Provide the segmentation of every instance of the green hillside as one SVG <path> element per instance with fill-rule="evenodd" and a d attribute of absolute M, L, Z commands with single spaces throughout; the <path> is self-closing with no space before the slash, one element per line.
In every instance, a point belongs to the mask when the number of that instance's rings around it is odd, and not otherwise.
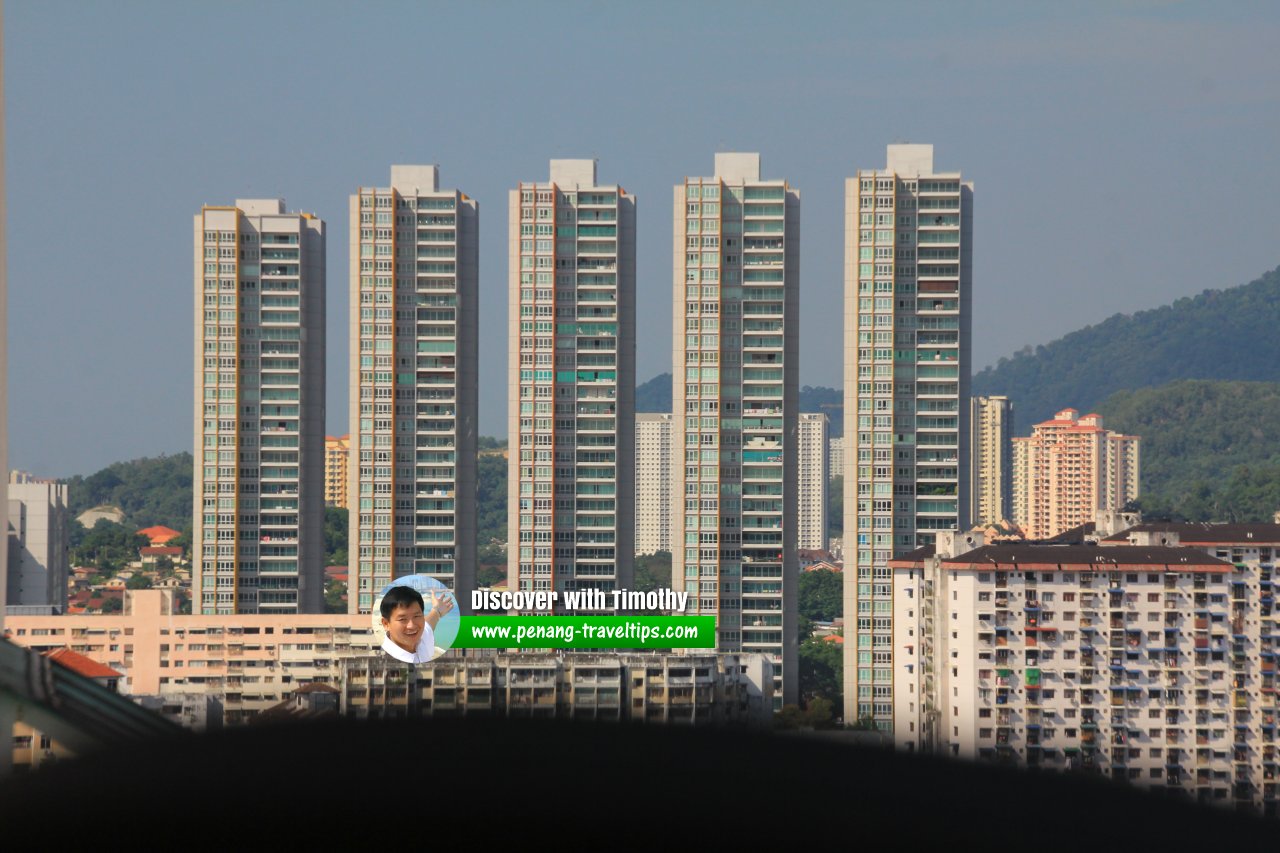
<path fill-rule="evenodd" d="M 189 451 L 175 454 L 115 463 L 89 476 L 76 475 L 67 480 L 69 509 L 72 518 L 91 507 L 105 504 L 119 507 L 125 514 L 124 525 L 132 530 L 158 524 L 182 531 L 191 523 L 193 462 Z"/>
<path fill-rule="evenodd" d="M 124 527 L 130 531 L 158 524 L 185 531 L 191 524 L 192 500 L 192 455 L 185 452 L 116 463 L 88 476 L 77 475 L 67 480 L 69 509 L 72 517 L 92 507 L 105 504 L 119 507 L 125 514 Z M 478 542 L 483 547 L 494 539 L 506 541 L 507 459 L 499 452 L 506 442 L 483 436 L 479 438 L 480 447 L 491 452 L 480 454 L 478 461 Z M 326 541 L 330 559 L 347 548 L 345 520 L 331 531 L 326 521 Z M 328 513 L 337 526 L 341 512 L 330 509 Z"/>
<path fill-rule="evenodd" d="M 637 386 L 635 397 L 635 411 L 642 413 L 657 413 L 670 412 L 672 404 L 672 375 L 668 373 L 663 373 Z"/>
<path fill-rule="evenodd" d="M 1095 408 L 1104 416 L 1104 427 L 1141 436 L 1141 497 L 1138 503 L 1149 518 L 1201 521 L 1270 521 L 1280 504 L 1280 383 L 1264 382 L 1186 380 L 1157 387 L 1114 393 Z"/>
<path fill-rule="evenodd" d="M 1099 408 L 1102 401 L 1119 391 L 1147 388 L 1185 379 L 1280 381 L 1280 336 L 1274 332 L 1280 324 L 1280 271 L 1276 269 L 1247 285 L 1221 290 L 1207 290 L 1197 296 L 1182 298 L 1170 305 L 1129 315 L 1119 314 L 1043 346 L 1027 348 L 974 376 L 971 391 L 975 395 L 1009 395 L 1015 407 L 1015 435 L 1029 434 L 1031 424 L 1049 418 L 1059 409 L 1072 406 L 1083 412 Z"/>

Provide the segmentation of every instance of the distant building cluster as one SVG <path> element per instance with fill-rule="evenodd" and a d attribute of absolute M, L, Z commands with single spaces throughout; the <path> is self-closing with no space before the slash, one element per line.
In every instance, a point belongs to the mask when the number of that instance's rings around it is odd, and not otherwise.
<path fill-rule="evenodd" d="M 761 655 L 624 653 L 514 654 L 473 651 L 465 655 L 455 652 L 417 671 L 383 655 L 368 616 L 358 614 L 288 615 L 180 616 L 173 612 L 173 593 L 164 589 L 125 592 L 123 613 L 104 616 L 11 616 L 6 623 L 10 641 L 52 656 L 66 656 L 84 671 L 109 677 L 111 688 L 185 726 L 198 730 L 312 716 L 329 709 L 354 717 L 494 713 L 518 715 L 693 723 L 728 722 L 767 723 L 773 709 L 771 664 Z"/>
<path fill-rule="evenodd" d="M 1139 492 L 1139 439 L 1104 429 L 1101 416 L 1067 408 L 1015 439 L 1011 399 L 970 396 L 974 185 L 935 167 L 932 145 L 892 144 L 883 168 L 860 170 L 845 183 L 844 435 L 833 438 L 827 414 L 799 412 L 800 192 L 785 179 L 763 177 L 758 153 L 716 153 L 712 174 L 672 185 L 672 411 L 635 413 L 637 198 L 587 160 L 551 160 L 546 179 L 516 183 L 507 194 L 508 324 L 503 340 L 508 354 L 507 590 L 560 592 L 633 587 L 636 554 L 671 553 L 671 587 L 688 595 L 688 612 L 716 617 L 716 650 L 703 653 L 454 654 L 413 672 L 380 656 L 370 618 L 381 590 L 398 576 L 428 574 L 455 590 L 464 607 L 476 582 L 479 202 L 458 189 L 442 188 L 436 165 L 392 165 L 387 186 L 358 186 L 349 198 L 349 432 L 324 435 L 327 223 L 271 198 L 204 207 L 193 218 L 195 454 L 190 563 L 168 527 L 142 529 L 149 543 L 118 572 L 68 565 L 66 487 L 17 476 L 8 486 L 7 623 L 12 642 L 59 656 L 175 722 L 198 729 L 341 714 L 356 717 L 487 714 L 668 722 L 758 722 L 799 696 L 798 590 L 801 570 L 841 573 L 844 621 L 822 627 L 822 639 L 843 649 L 843 721 L 878 728 L 905 748 L 1046 767 L 1079 768 L 1269 810 L 1274 809 L 1274 678 L 1270 591 L 1280 528 L 1155 528 L 1118 514 Z M 350 511 L 349 565 L 325 572 L 325 506 Z M 325 579 L 346 581 L 346 614 L 322 615 Z M 831 481 L 843 477 L 843 535 L 831 539 Z M 94 507 L 81 520 L 124 520 L 117 508 Z M 177 614 L 178 596 L 190 595 L 192 616 Z"/>

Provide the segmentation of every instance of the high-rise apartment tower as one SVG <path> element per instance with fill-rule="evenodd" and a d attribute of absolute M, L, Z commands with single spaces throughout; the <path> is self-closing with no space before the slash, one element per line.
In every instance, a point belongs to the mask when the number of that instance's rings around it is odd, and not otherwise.
<path fill-rule="evenodd" d="M 828 466 L 829 419 L 824 413 L 800 413 L 799 418 L 798 476 L 798 549 L 827 549 L 828 516 L 827 511 L 829 475 Z"/>
<path fill-rule="evenodd" d="M 672 585 L 689 593 L 688 612 L 717 615 L 717 645 L 723 651 L 764 653 L 774 662 L 775 704 L 798 702 L 796 615 L 797 559 L 799 220 L 799 192 L 782 180 L 762 180 L 758 153 L 717 153 L 714 176 L 687 179 L 674 190 L 673 363 L 673 430 L 678 461 L 672 461 L 672 499 L 674 503 Z"/>
<path fill-rule="evenodd" d="M 476 444 L 478 348 L 478 203 L 456 189 L 440 189 L 436 165 L 394 165 L 388 187 L 362 188 L 350 199 L 350 440 L 351 455 L 347 501 L 351 516 L 349 611 L 366 613 L 379 606 L 378 595 L 393 578 L 427 573 L 454 590 L 461 606 L 466 609 L 475 580 Z"/>
<path fill-rule="evenodd" d="M 1012 459 L 1011 442 L 1013 423 L 1013 405 L 1006 396 L 972 397 L 969 402 L 971 435 L 968 477 L 969 502 L 973 524 L 987 525 L 1011 519 L 1012 473 Z"/>
<path fill-rule="evenodd" d="M 637 554 L 650 554 L 660 551 L 671 552 L 671 470 L 673 450 L 672 441 L 672 415 L 668 413 L 636 413 L 636 476 L 636 505 L 635 546 Z"/>
<path fill-rule="evenodd" d="M 323 560 L 325 361 L 325 230 L 323 221 L 306 213 L 286 213 L 283 199 L 237 200 L 233 207 L 206 207 L 194 217 L 195 357 L 194 361 L 193 614 L 322 612 Z"/>
<path fill-rule="evenodd" d="M 548 182 L 522 183 L 509 195 L 509 582 L 511 590 L 569 590 L 630 588 L 634 556 L 635 229 L 635 198 L 620 186 L 598 184 L 595 160 L 551 160 Z"/>
<path fill-rule="evenodd" d="M 961 488 L 968 461 L 968 405 L 972 238 L 972 187 L 956 173 L 935 172 L 932 145 L 889 144 L 885 169 L 861 171 L 846 182 L 845 230 L 844 587 L 844 717 L 846 724 L 872 719 L 884 731 L 892 730 L 894 664 L 892 572 L 888 562 L 896 555 L 933 543 L 937 531 L 955 529 L 969 523 L 968 494 Z"/>

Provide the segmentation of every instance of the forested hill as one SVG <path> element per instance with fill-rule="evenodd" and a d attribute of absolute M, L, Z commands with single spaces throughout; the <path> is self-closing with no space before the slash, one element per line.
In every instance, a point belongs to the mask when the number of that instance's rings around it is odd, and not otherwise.
<path fill-rule="evenodd" d="M 672 373 L 663 373 L 637 386 L 635 398 L 635 411 L 642 413 L 656 413 L 671 412 L 672 402 Z"/>
<path fill-rule="evenodd" d="M 89 476 L 78 475 L 67 479 L 69 512 L 73 518 L 84 510 L 103 504 L 119 507 L 125 513 L 125 523 L 131 530 L 158 524 L 181 530 L 190 524 L 192 507 L 193 459 L 189 452 L 114 463 Z"/>
<path fill-rule="evenodd" d="M 1068 406 L 1089 412 L 1116 391 L 1140 389 L 1186 379 L 1280 381 L 1280 267 L 1249 284 L 1222 290 L 1207 290 L 1197 296 L 1182 298 L 1170 305 L 1129 315 L 1119 314 L 1035 349 L 1028 347 L 973 376 L 971 392 L 975 395 L 1008 395 L 1015 404 L 1015 435 L 1029 434 L 1031 425 Z"/>
<path fill-rule="evenodd" d="M 1198 521 L 1269 522 L 1280 507 L 1280 383 L 1193 380 L 1176 382 L 1154 388 L 1118 392 L 1096 406 L 1107 428 L 1142 437 L 1140 454 L 1141 488 L 1139 503 L 1148 518 Z"/>

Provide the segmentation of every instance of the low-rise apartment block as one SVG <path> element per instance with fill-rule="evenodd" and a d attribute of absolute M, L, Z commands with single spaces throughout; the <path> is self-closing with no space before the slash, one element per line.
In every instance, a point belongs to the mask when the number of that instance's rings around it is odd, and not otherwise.
<path fill-rule="evenodd" d="M 772 717 L 773 667 L 765 656 L 752 654 L 698 654 L 504 653 L 464 657 L 452 652 L 428 666 L 411 668 L 383 656 L 348 660 L 343 667 L 341 706 L 343 715 L 361 718 L 485 715 L 606 720 L 686 724 L 721 723 L 768 724 Z"/>
<path fill-rule="evenodd" d="M 1212 802 L 1276 814 L 1276 618 L 1273 594 L 1275 556 L 1280 550 L 1280 525 L 1200 525 L 1132 524 L 1133 516 L 1100 512 L 1099 523 L 1080 530 L 1102 541 L 1077 544 L 984 543 L 979 532 L 939 536 L 937 549 L 923 548 L 892 561 L 895 609 L 892 642 L 900 672 L 894 684 L 895 739 L 899 747 L 1040 768 L 1087 771 Z"/>
<path fill-rule="evenodd" d="M 127 590 L 122 613 L 106 615 L 12 616 L 4 624 L 12 642 L 42 651 L 65 647 L 125 674 L 119 692 L 131 696 L 188 697 L 211 696 L 222 703 L 222 721 L 229 726 L 241 724 L 283 700 L 299 686 L 315 682 L 338 684 L 344 659 L 378 655 L 381 638 L 375 636 L 369 616 L 352 614 L 274 615 L 261 614 L 181 615 L 174 611 L 172 590 Z M 197 697 L 169 703 L 178 708 L 171 716 L 191 714 L 181 709 L 199 705 Z"/>

